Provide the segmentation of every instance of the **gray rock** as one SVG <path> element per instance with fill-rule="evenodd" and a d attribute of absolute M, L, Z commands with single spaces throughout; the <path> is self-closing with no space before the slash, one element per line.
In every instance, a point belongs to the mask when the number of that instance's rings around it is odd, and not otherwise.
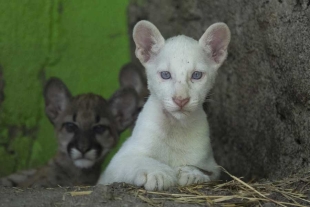
<path fill-rule="evenodd" d="M 212 142 L 217 162 L 235 175 L 250 178 L 256 177 L 279 178 L 305 167 L 309 166 L 310 148 L 309 130 L 310 118 L 310 16 L 309 1 L 301 0 L 274 1 L 264 0 L 255 1 L 237 0 L 233 1 L 227 0 L 212 1 L 208 0 L 201 1 L 197 0 L 177 0 L 137 1 L 132 0 L 128 10 L 130 34 L 135 23 L 142 19 L 151 20 L 159 29 L 165 38 L 180 34 L 184 34 L 198 39 L 210 24 L 221 21 L 227 23 L 231 30 L 232 36 L 228 59 L 220 69 L 216 83 L 212 92 L 206 108 L 212 132 Z M 132 59 L 136 62 L 133 42 L 131 42 Z"/>

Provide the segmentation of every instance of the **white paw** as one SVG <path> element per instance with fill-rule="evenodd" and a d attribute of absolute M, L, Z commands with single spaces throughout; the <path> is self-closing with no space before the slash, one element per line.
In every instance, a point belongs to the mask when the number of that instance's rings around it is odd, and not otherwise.
<path fill-rule="evenodd" d="M 158 170 L 160 169 L 152 171 L 150 170 L 141 170 L 138 172 L 136 177 L 134 181 L 134 184 L 138 186 L 144 186 L 145 189 L 150 191 L 155 190 L 159 190 L 159 191 L 163 190 L 167 190 L 170 186 L 175 186 L 177 182 L 176 177 L 176 172 L 172 169 L 168 169 L 164 170 L 162 169 Z"/>
<path fill-rule="evenodd" d="M 210 177 L 207 175 L 206 175 L 196 168 L 195 167 L 187 166 L 183 166 L 178 168 L 178 177 L 177 175 L 178 180 L 178 184 L 182 186 L 185 186 L 193 184 L 197 184 L 206 182 L 210 181 Z"/>

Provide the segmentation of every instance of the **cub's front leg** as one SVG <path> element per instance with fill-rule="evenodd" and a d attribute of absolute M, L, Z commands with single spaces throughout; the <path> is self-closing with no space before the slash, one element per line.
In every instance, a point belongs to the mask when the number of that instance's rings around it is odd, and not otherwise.
<path fill-rule="evenodd" d="M 139 156 L 126 156 L 126 158 L 123 156 L 117 157 L 113 158 L 110 164 L 100 179 L 98 183 L 101 184 L 109 184 L 115 182 L 124 182 L 132 184 L 138 186 L 143 186 L 147 190 L 165 190 L 172 186 L 176 186 L 177 183 L 176 170 L 167 165 L 149 157 Z"/>
<path fill-rule="evenodd" d="M 209 172 L 207 172 L 198 168 L 194 166 L 187 165 L 185 166 L 181 166 L 177 168 L 178 175 L 177 173 L 178 184 L 181 186 L 185 186 L 193 184 L 197 184 L 207 182 L 211 180 Z"/>
<path fill-rule="evenodd" d="M 134 180 L 134 183 L 138 186 L 143 186 L 147 190 L 159 190 L 159 191 L 163 190 L 167 190 L 170 186 L 175 186 L 177 182 L 175 169 L 174 170 L 168 166 L 162 166 L 159 168 L 154 168 L 149 166 L 138 170 Z"/>

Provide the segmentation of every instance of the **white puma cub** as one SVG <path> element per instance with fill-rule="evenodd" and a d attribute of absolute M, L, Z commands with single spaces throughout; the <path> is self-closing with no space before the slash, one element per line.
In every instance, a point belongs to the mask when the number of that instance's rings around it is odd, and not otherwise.
<path fill-rule="evenodd" d="M 182 186 L 209 181 L 218 178 L 220 171 L 214 159 L 209 136 L 209 128 L 206 115 L 203 109 L 202 105 L 215 80 L 217 71 L 227 56 L 227 48 L 230 41 L 230 31 L 225 23 L 217 23 L 210 26 L 198 41 L 183 35 L 173 37 L 165 41 L 158 29 L 151 23 L 147 21 L 139 21 L 134 28 L 133 35 L 136 46 L 136 55 L 145 68 L 150 92 L 150 96 L 138 118 L 131 137 L 122 146 L 100 178 L 98 184 L 109 184 L 115 182 L 124 182 L 143 187 L 147 190 L 163 190 L 178 184 Z"/>

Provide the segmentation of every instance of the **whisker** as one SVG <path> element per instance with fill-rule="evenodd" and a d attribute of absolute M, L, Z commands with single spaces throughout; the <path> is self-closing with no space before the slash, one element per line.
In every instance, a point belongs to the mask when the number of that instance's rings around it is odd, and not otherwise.
<path fill-rule="evenodd" d="M 213 99 L 204 99 L 206 100 L 202 103 L 216 103 L 218 102 Z"/>
<path fill-rule="evenodd" d="M 143 97 L 144 99 L 148 99 L 150 95 Z"/>
<path fill-rule="evenodd" d="M 213 99 L 211 99 L 211 95 L 212 96 L 215 94 L 211 92 L 209 93 L 208 93 L 203 103 L 214 103 L 218 102 Z"/>
<path fill-rule="evenodd" d="M 205 99 L 211 99 L 209 98 L 215 94 L 213 93 L 208 93 Z"/>

